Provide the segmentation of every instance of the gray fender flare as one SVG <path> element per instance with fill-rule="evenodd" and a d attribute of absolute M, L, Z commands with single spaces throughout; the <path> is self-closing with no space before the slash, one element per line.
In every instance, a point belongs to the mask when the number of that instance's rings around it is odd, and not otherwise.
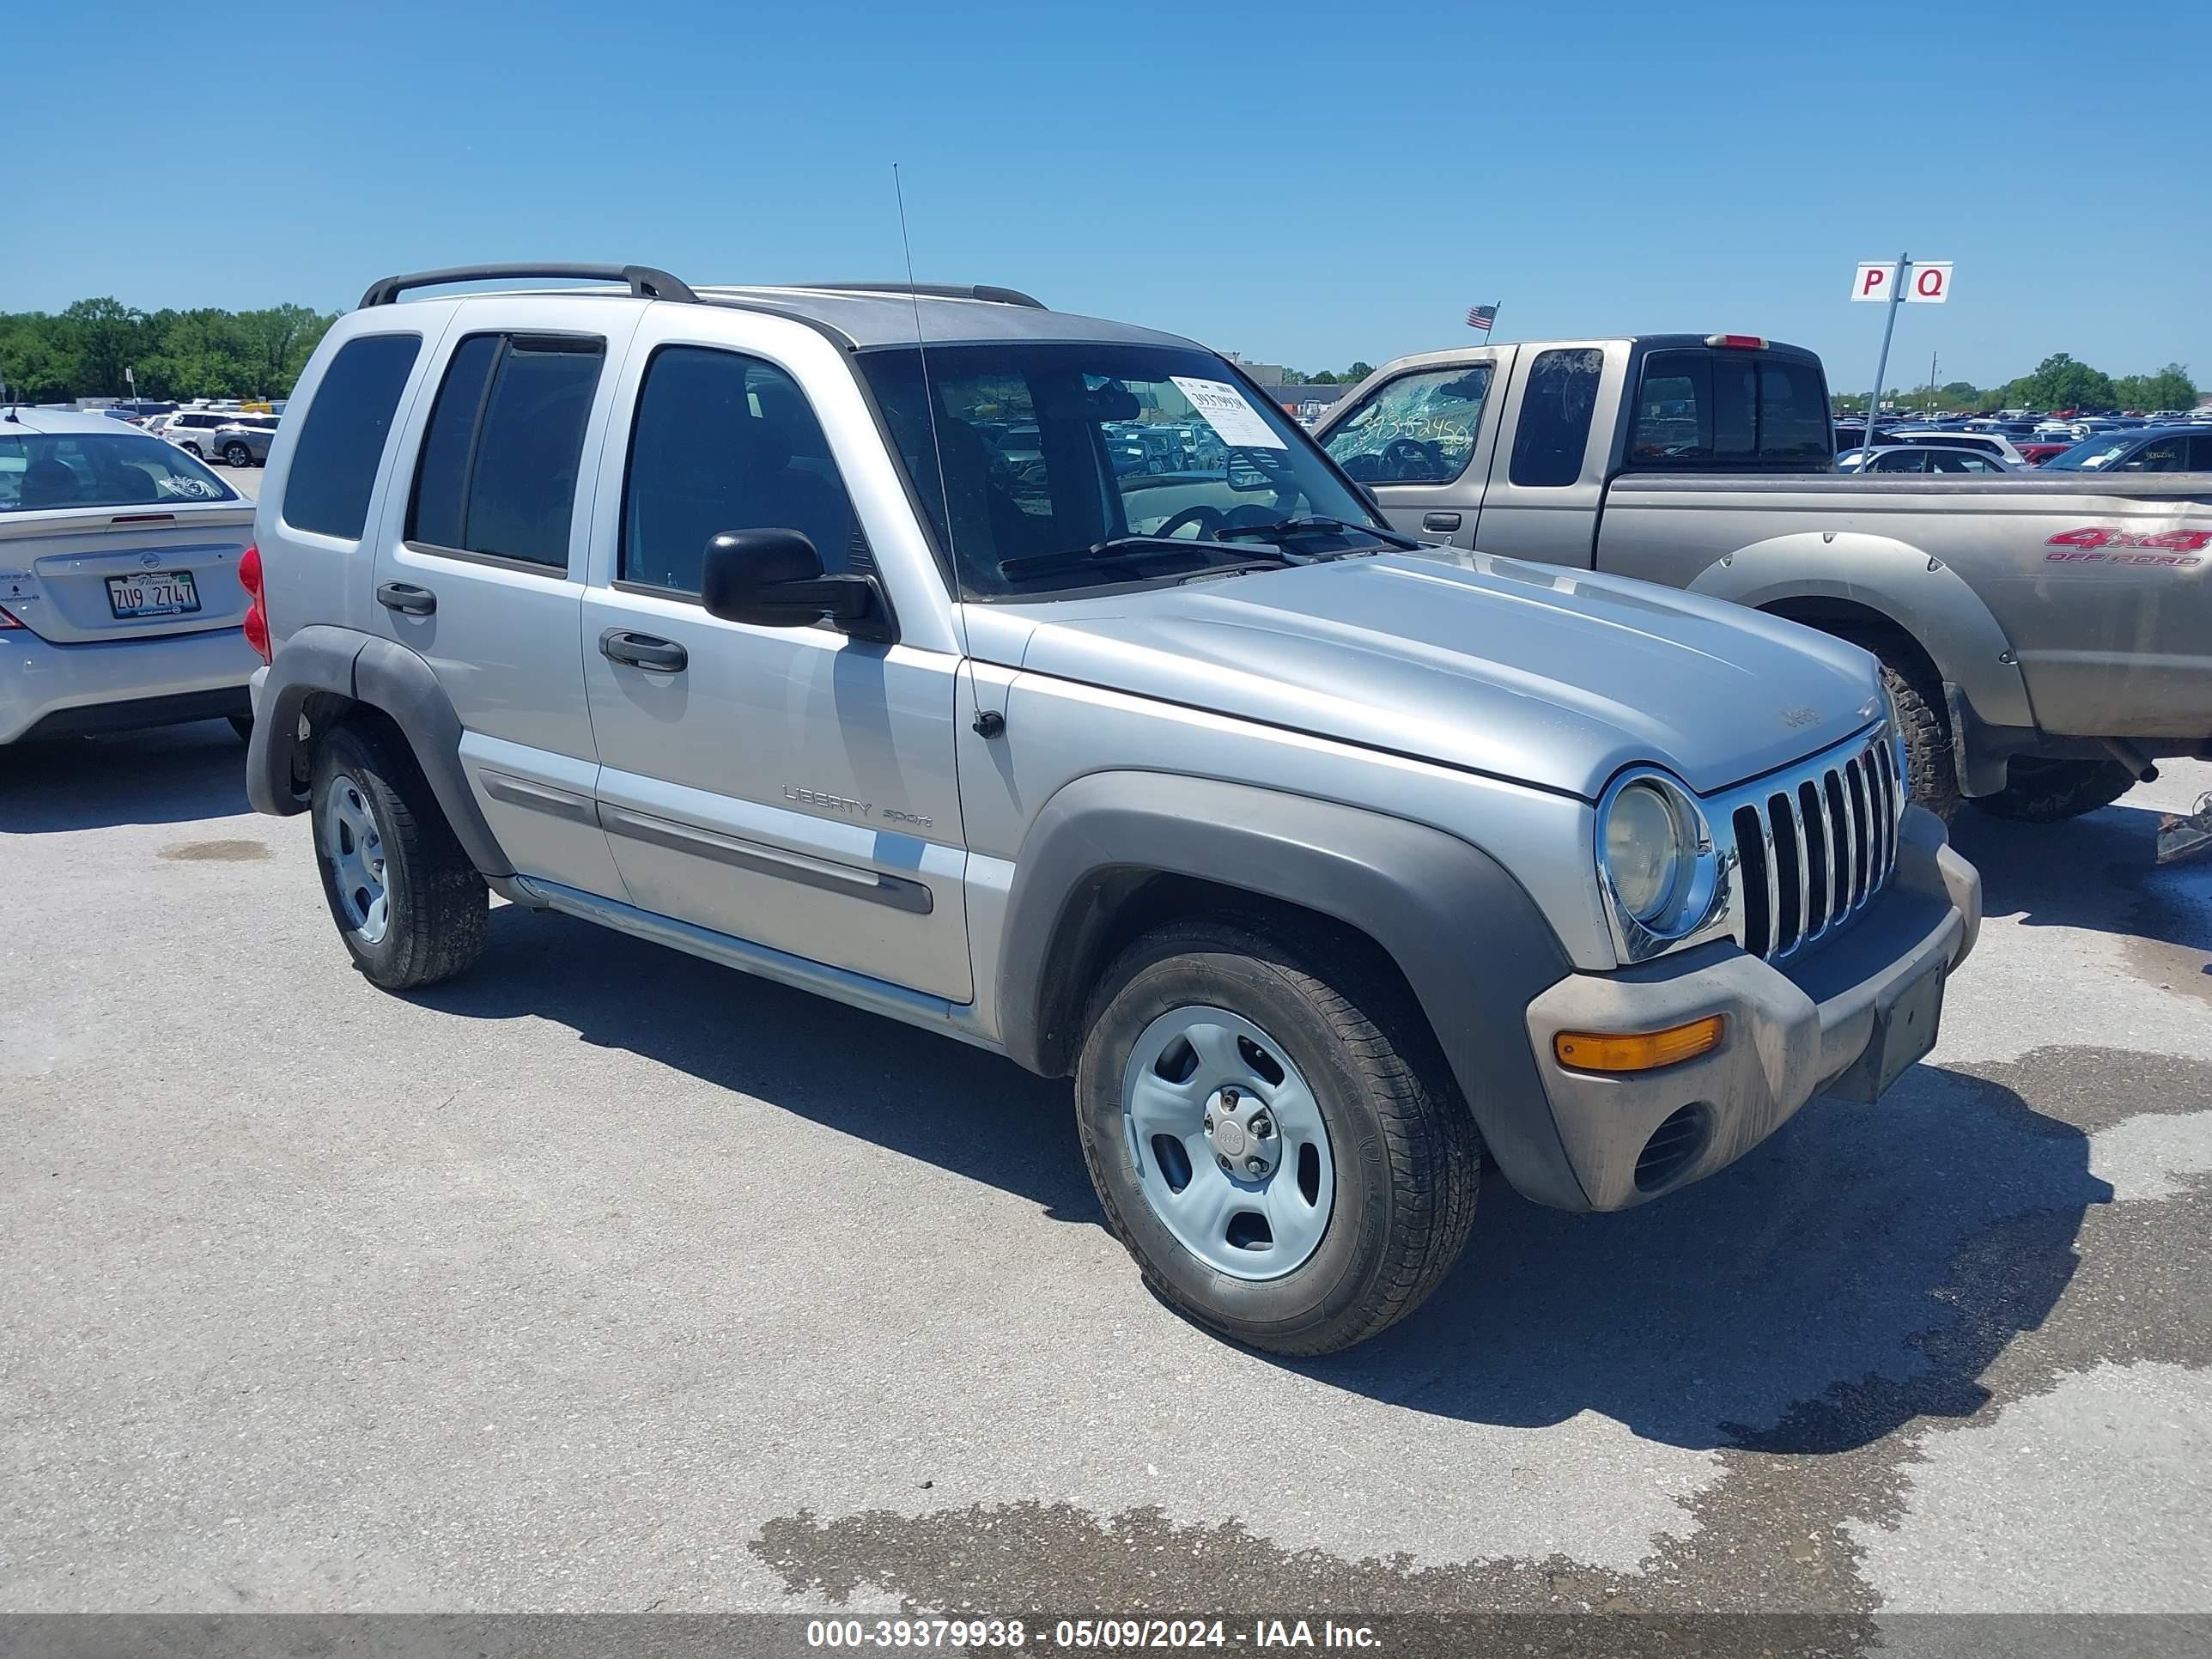
<path fill-rule="evenodd" d="M 1567 1160 L 1533 1055 L 1525 1018 L 1528 1003 L 1571 970 L 1553 928 L 1522 887 L 1489 854 L 1449 833 L 1384 814 L 1245 785 L 1171 774 L 1117 772 L 1088 775 L 1063 787 L 1038 812 L 1021 845 L 1008 900 L 997 991 L 1001 1042 L 1015 1060 L 1045 1075 L 1065 1075 L 1079 1049 L 1089 988 L 1069 981 L 1115 876 L 1172 875 L 1198 878 L 1317 912 L 1370 937 L 1393 958 L 1419 1000 L 1494 1160 L 1522 1194 L 1562 1208 L 1587 1209 L 1588 1200 Z"/>
<path fill-rule="evenodd" d="M 487 877 L 503 878 L 514 874 L 471 790 L 459 756 L 463 725 L 427 660 L 393 641 L 332 625 L 313 625 L 295 630 L 277 651 L 260 693 L 246 769 L 248 801 L 260 812 L 281 816 L 300 812 L 307 805 L 293 791 L 301 714 L 308 696 L 318 691 L 334 693 L 374 708 L 390 717 L 403 734 L 447 819 L 476 868 Z"/>
<path fill-rule="evenodd" d="M 1855 532 L 1799 532 L 1747 545 L 1707 567 L 1689 586 L 1694 592 L 1761 610 L 1779 600 L 1804 597 L 1844 599 L 1879 612 L 1923 646 L 1943 681 L 1959 689 L 1981 724 L 2031 728 L 2035 723 L 2026 684 L 2005 632 L 1978 594 L 1946 562 L 1896 538 Z"/>

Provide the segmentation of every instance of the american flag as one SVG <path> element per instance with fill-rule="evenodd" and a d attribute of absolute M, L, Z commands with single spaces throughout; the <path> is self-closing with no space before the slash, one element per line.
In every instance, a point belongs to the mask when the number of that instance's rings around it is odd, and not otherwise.
<path fill-rule="evenodd" d="M 1486 334 L 1493 325 L 1498 307 L 1497 305 L 1471 307 L 1466 313 L 1467 325 L 1483 331 Z"/>

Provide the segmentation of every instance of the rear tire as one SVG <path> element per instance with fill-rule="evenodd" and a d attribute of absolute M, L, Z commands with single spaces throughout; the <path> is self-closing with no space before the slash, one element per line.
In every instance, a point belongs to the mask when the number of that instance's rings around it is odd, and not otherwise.
<path fill-rule="evenodd" d="M 1908 762 L 1911 802 L 1931 811 L 1948 825 L 1955 817 L 1961 799 L 1948 718 L 1941 690 L 1917 665 L 1902 665 L 1886 659 L 1881 663 L 1883 679 L 1895 700 Z"/>
<path fill-rule="evenodd" d="M 383 730 L 350 725 L 338 726 L 318 747 L 313 762 L 310 811 L 324 890 L 334 921 L 357 969 L 375 985 L 394 992 L 425 986 L 462 973 L 479 957 L 486 942 L 489 899 L 486 884 L 461 848 L 404 742 Z"/>
<path fill-rule="evenodd" d="M 2027 823 L 2052 823 L 2078 817 L 2111 805 L 2136 784 L 2135 774 L 2117 759 L 2041 759 L 2017 756 L 2008 763 L 2007 787 L 1995 794 L 1973 798 L 1973 805 L 1996 817 Z"/>
<path fill-rule="evenodd" d="M 1421 1304 L 1456 1263 L 1473 1222 L 1481 1162 L 1479 1133 L 1425 1024 L 1400 983 L 1354 939 L 1226 916 L 1170 924 L 1136 942 L 1109 969 L 1095 999 L 1074 1086 L 1080 1141 L 1109 1224 L 1158 1296 L 1196 1322 L 1229 1338 L 1279 1354 L 1311 1356 L 1342 1350 L 1373 1336 Z M 1233 1146 L 1212 1127 L 1159 1134 L 1150 1102 L 1196 1116 L 1252 1108 L 1282 1122 L 1238 1129 Z M 1195 1031 L 1187 1073 L 1175 1044 L 1179 1024 Z M 1248 1176 L 1247 1155 L 1256 1151 L 1270 1168 Z M 1220 1152 L 1231 1154 L 1233 1174 L 1217 1175 Z M 1223 1190 L 1209 1208 L 1209 1181 Z"/>

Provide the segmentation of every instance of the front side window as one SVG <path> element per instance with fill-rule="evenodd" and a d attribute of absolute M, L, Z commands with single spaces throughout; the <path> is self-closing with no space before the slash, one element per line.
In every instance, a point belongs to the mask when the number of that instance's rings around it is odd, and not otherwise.
<path fill-rule="evenodd" d="M 238 499 L 231 489 L 187 453 L 157 439 L 118 426 L 114 432 L 45 434 L 12 432 L 0 435 L 0 513 L 88 507 L 151 507 Z"/>
<path fill-rule="evenodd" d="M 1576 483 L 1583 472 L 1603 358 L 1598 349 L 1554 349 L 1539 353 L 1532 363 L 1521 407 L 1510 466 L 1510 483 L 1516 487 L 1559 487 Z"/>
<path fill-rule="evenodd" d="M 288 524 L 297 529 L 354 540 L 362 537 L 375 477 L 402 393 L 419 354 L 421 337 L 411 333 L 358 337 L 341 348 L 325 372 L 299 434 L 284 490 L 282 514 Z"/>
<path fill-rule="evenodd" d="M 485 334 L 465 338 L 450 360 L 423 441 L 406 539 L 433 550 L 463 552 L 562 570 L 568 564 L 571 521 L 586 427 L 604 359 L 604 343 L 596 339 Z"/>
<path fill-rule="evenodd" d="M 676 345 L 653 356 L 641 388 L 630 442 L 617 572 L 620 580 L 693 595 L 701 592 L 704 550 L 710 538 L 724 532 L 769 528 L 796 530 L 809 537 L 829 573 L 847 570 L 858 532 L 857 518 L 821 427 L 795 380 L 773 364 L 722 349 Z"/>
<path fill-rule="evenodd" d="M 961 593 L 967 599 L 1046 597 L 1119 585 L 1186 580 L 1228 568 L 1257 569 L 1379 547 L 1389 538 L 1362 499 L 1287 415 L 1243 385 L 1225 362 L 1200 349 L 1089 341 L 1073 343 L 1015 343 L 933 347 L 874 349 L 857 358 L 888 423 L 913 489 L 952 556 Z"/>
<path fill-rule="evenodd" d="M 1329 432 L 1324 446 L 1350 478 L 1366 483 L 1443 483 L 1460 477 L 1470 460 L 1492 377 L 1492 365 L 1483 363 L 1405 374 L 1378 388 Z"/>

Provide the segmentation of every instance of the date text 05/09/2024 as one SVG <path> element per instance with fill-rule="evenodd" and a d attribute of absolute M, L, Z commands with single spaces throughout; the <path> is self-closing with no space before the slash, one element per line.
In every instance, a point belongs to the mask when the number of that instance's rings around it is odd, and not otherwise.
<path fill-rule="evenodd" d="M 1019 1619 L 811 1620 L 805 1629 L 808 1646 L 830 1649 L 948 1649 L 1048 1647 L 1062 1650 L 1134 1650 L 1222 1648 L 1375 1650 L 1381 1644 L 1369 1626 L 1298 1619 L 1259 1619 L 1240 1625 L 1221 1619 L 1119 1618 L 1058 1620 L 1048 1626 L 1040 1620 L 1034 1626 Z"/>

